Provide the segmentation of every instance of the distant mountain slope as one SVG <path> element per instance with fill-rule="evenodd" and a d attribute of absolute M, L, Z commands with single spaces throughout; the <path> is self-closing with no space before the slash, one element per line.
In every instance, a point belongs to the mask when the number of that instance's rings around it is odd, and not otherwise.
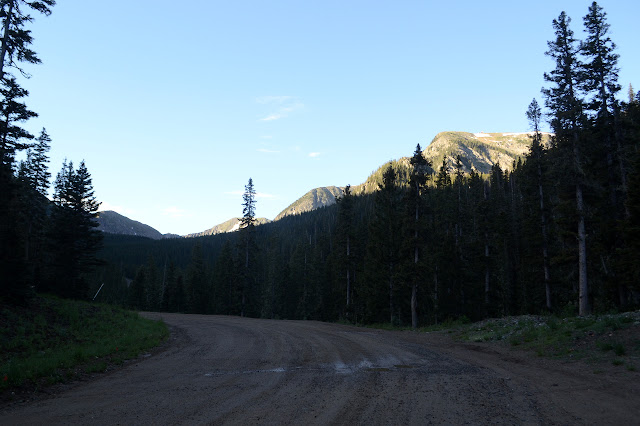
<path fill-rule="evenodd" d="M 460 154 L 464 172 L 468 173 L 472 170 L 485 174 L 490 173 L 492 165 L 499 163 L 503 170 L 511 170 L 514 161 L 526 155 L 531 144 L 531 133 L 475 133 L 450 131 L 437 134 L 429 145 L 423 151 L 423 155 L 431 162 L 434 172 L 438 172 L 442 166 L 443 160 L 452 173 L 456 158 Z M 335 203 L 335 198 L 343 194 L 344 189 L 335 187 L 322 187 L 311 190 L 280 213 L 275 220 L 291 214 L 297 214 Z M 352 186 L 352 192 L 356 194 L 371 193 L 376 191 L 381 183 L 384 170 L 390 165 L 394 168 L 402 181 L 408 181 L 409 156 L 388 162 L 381 166 L 368 177 L 364 183 Z M 332 192 L 333 197 L 318 195 L 324 193 L 332 188 L 340 190 L 339 195 Z M 543 133 L 543 143 L 548 144 L 552 135 L 548 133 Z"/>
<path fill-rule="evenodd" d="M 198 233 L 194 233 L 186 235 L 185 237 L 189 238 L 205 236 L 214 235 L 222 233 L 231 232 L 238 230 L 240 228 L 241 218 L 233 218 L 204 231 Z M 256 218 L 256 224 L 259 225 L 271 222 L 269 219 L 263 218 Z"/>
<path fill-rule="evenodd" d="M 299 214 L 325 206 L 335 204 L 337 198 L 341 197 L 344 193 L 344 188 L 342 187 L 329 186 L 312 189 L 281 212 L 276 217 L 274 220 L 278 220 L 289 215 Z"/>
<path fill-rule="evenodd" d="M 499 163 L 502 170 L 508 171 L 512 170 L 514 161 L 525 156 L 529 150 L 532 133 L 479 133 L 457 132 L 440 132 L 423 151 L 423 155 L 430 161 L 434 172 L 438 173 L 444 160 L 451 174 L 453 171 L 457 156 L 460 155 L 464 173 L 468 173 L 472 170 L 485 174 L 489 174 L 494 164 Z M 389 164 L 393 166 L 402 181 L 407 182 L 409 175 L 409 157 L 404 157 L 384 164 L 371 174 L 364 183 L 353 187 L 353 194 L 371 193 L 376 191 L 382 182 L 382 174 Z M 543 132 L 543 144 L 549 144 L 552 134 Z"/>
<path fill-rule="evenodd" d="M 514 160 L 526 155 L 531 144 L 531 133 L 479 133 L 457 132 L 440 132 L 432 141 L 423 152 L 426 158 L 431 161 L 434 169 L 439 170 L 444 159 L 450 168 L 454 166 L 456 156 L 460 155 L 465 172 L 470 172 L 472 168 L 481 173 L 489 173 L 494 164 L 499 163 L 503 170 L 512 170 Z M 551 134 L 543 132 L 543 143 L 549 143 Z"/>
<path fill-rule="evenodd" d="M 158 240 L 164 238 L 163 234 L 150 226 L 128 218 L 120 214 L 113 211 L 100 211 L 98 214 L 97 221 L 99 225 L 98 230 L 108 233 L 140 236 Z"/>

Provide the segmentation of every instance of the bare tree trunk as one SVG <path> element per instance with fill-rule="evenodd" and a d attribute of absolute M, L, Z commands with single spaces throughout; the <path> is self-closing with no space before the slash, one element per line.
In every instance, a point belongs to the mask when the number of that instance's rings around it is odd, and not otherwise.
<path fill-rule="evenodd" d="M 485 251 L 484 255 L 485 259 L 485 281 L 484 294 L 485 304 L 488 305 L 490 300 L 489 294 L 490 292 L 490 280 L 489 257 L 489 253 L 488 236 L 485 232 Z"/>
<path fill-rule="evenodd" d="M 412 327 L 414 329 L 418 328 L 417 305 L 417 276 L 413 276 L 414 281 L 412 286 L 411 305 Z M 419 249 L 417 245 L 418 236 L 418 232 L 416 228 L 414 236 L 415 237 L 414 258 L 414 263 L 416 271 L 417 274 L 417 267 L 419 259 Z M 418 207 L 416 207 L 416 223 L 419 216 Z"/>
<path fill-rule="evenodd" d="M 577 167 L 576 198 L 576 212 L 578 216 L 578 227 L 577 231 L 578 243 L 578 267 L 579 281 L 578 285 L 579 301 L 579 316 L 589 315 L 591 311 L 588 294 L 589 293 L 587 271 L 586 246 L 585 213 L 583 194 L 582 181 L 583 177 L 582 172 L 581 157 L 579 147 L 579 134 L 574 130 L 573 136 L 574 146 L 573 145 L 575 166 Z M 576 123 L 574 123 L 574 129 L 577 129 Z"/>
<path fill-rule="evenodd" d="M 543 255 L 543 264 L 545 288 L 546 300 L 546 306 L 548 311 L 552 310 L 551 293 L 550 272 L 548 250 L 548 241 L 547 228 L 546 215 L 544 207 L 544 195 L 542 181 L 542 169 L 540 163 L 541 158 L 538 155 L 538 165 L 537 169 L 540 206 L 541 218 L 541 229 L 543 240 L 543 245 L 542 249 Z"/>
<path fill-rule="evenodd" d="M 389 301 L 390 317 L 390 321 L 393 326 L 395 317 L 394 319 L 393 286 L 393 264 L 394 263 L 390 262 L 389 267 Z"/>
<path fill-rule="evenodd" d="M 438 296 L 438 269 L 436 264 L 434 275 L 434 317 L 435 323 L 437 326 L 438 322 L 438 301 L 439 303 Z"/>
<path fill-rule="evenodd" d="M 245 275 L 242 286 L 241 309 L 241 317 L 244 317 L 245 313 L 246 294 L 246 290 L 247 284 L 249 277 L 249 240 L 247 236 L 247 240 L 245 250 Z"/>
<path fill-rule="evenodd" d="M 346 300 L 347 316 L 349 311 L 351 303 L 351 289 L 350 258 L 350 239 L 348 235 L 347 236 L 347 248 L 346 246 L 347 254 L 347 269 L 346 274 L 347 286 L 346 290 L 347 294 L 346 296 Z"/>
<path fill-rule="evenodd" d="M 576 204 L 578 216 L 578 235 L 579 275 L 579 315 L 582 316 L 589 315 L 591 312 L 588 295 L 587 267 L 586 252 L 586 242 L 585 219 L 582 186 L 579 182 L 576 186 Z"/>
<path fill-rule="evenodd" d="M 411 304 L 412 326 L 413 329 L 417 329 L 418 325 L 417 308 L 417 283 L 414 282 L 412 286 Z"/>
<path fill-rule="evenodd" d="M 490 289 L 490 281 L 489 258 L 489 239 L 488 230 L 485 224 L 485 243 L 484 247 L 485 269 L 485 285 L 484 292 L 485 306 L 488 310 L 488 306 L 490 299 L 489 295 Z M 485 181 L 483 188 L 484 201 L 488 201 L 488 194 L 487 185 L 489 184 Z"/>
<path fill-rule="evenodd" d="M 617 113 L 614 121 L 615 131 L 615 138 L 616 142 L 617 154 L 618 166 L 620 170 L 621 189 L 622 191 L 624 212 L 625 216 L 625 219 L 629 219 L 631 215 L 627 202 L 626 202 L 628 194 L 627 179 L 627 171 L 624 162 L 621 141 L 622 137 L 619 129 L 620 125 L 618 124 Z"/>

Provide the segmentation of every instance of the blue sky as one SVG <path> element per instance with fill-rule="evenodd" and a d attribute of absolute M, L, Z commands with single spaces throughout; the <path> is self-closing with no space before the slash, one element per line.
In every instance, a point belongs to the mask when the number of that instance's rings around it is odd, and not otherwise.
<path fill-rule="evenodd" d="M 26 68 L 34 76 L 21 84 L 30 91 L 28 106 L 41 115 L 27 124 L 36 135 L 45 126 L 53 140 L 50 169 L 55 177 L 65 157 L 77 163 L 84 159 L 92 176 L 96 194 L 104 209 L 112 209 L 164 232 L 182 234 L 201 231 L 242 213 L 241 194 L 250 176 L 258 193 L 257 214 L 271 219 L 310 189 L 320 186 L 358 184 L 384 162 L 411 154 L 418 142 L 425 148 L 439 131 L 501 132 L 528 131 L 525 110 L 534 96 L 541 102 L 542 73 L 554 67 L 544 54 L 547 41 L 554 38 L 551 23 L 563 9 L 572 19 L 572 30 L 582 39 L 582 18 L 587 12 L 590 1 L 369 1 L 300 1 L 109 0 L 59 0 L 50 17 L 37 16 L 31 27 L 35 39 L 33 47 L 44 63 Z M 620 78 L 625 99 L 629 82 L 640 90 L 640 59 L 638 55 L 640 1 L 599 1 L 607 13 L 613 41 L 618 45 Z"/>

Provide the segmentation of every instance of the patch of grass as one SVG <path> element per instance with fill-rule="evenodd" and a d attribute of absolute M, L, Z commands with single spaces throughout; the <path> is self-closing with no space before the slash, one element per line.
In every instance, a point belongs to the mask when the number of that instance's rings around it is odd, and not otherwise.
<path fill-rule="evenodd" d="M 35 298 L 29 306 L 21 308 L 0 306 L 0 345 L 3 349 L 0 353 L 0 391 L 30 383 L 35 384 L 41 381 L 50 384 L 73 378 L 77 374 L 104 371 L 109 363 L 121 364 L 124 360 L 137 357 L 140 353 L 159 344 L 169 335 L 165 323 L 143 319 L 135 313 L 107 305 L 98 305 L 85 302 L 65 300 L 47 296 Z"/>
<path fill-rule="evenodd" d="M 91 373 L 104 372 L 107 368 L 107 363 L 104 361 L 98 361 L 100 362 L 93 363 L 89 365 L 85 368 L 86 373 Z"/>
<path fill-rule="evenodd" d="M 440 332 L 450 334 L 454 339 L 480 343 L 488 342 L 505 343 L 519 349 L 531 351 L 538 356 L 575 360 L 582 360 L 589 363 L 610 363 L 617 357 L 626 357 L 628 363 L 640 358 L 640 311 L 581 317 L 574 316 L 574 305 L 568 305 L 561 316 L 549 315 L 528 315 L 490 319 L 472 323 L 465 318 L 420 328 L 419 332 Z M 410 327 L 393 326 L 388 324 L 367 325 L 370 327 L 389 330 L 411 330 Z M 627 370 L 636 371 L 633 366 Z"/>
<path fill-rule="evenodd" d="M 603 351 L 606 352 L 614 349 L 613 344 L 612 344 L 608 342 L 599 342 L 597 346 Z"/>
<path fill-rule="evenodd" d="M 628 357 L 633 360 L 640 355 L 640 342 L 635 338 L 640 332 L 640 312 L 583 317 L 534 316 L 530 315 L 485 320 L 477 323 L 457 326 L 454 336 L 461 340 L 477 342 L 505 341 L 511 346 L 529 350 L 540 356 L 546 356 L 575 359 L 587 359 L 594 362 L 611 362 L 614 357 Z"/>
<path fill-rule="evenodd" d="M 613 345 L 613 349 L 614 353 L 618 356 L 622 356 L 626 355 L 626 349 L 624 345 L 620 343 L 617 343 Z"/>
<path fill-rule="evenodd" d="M 614 359 L 612 362 L 613 365 L 615 366 L 619 366 L 624 364 L 624 361 L 620 359 Z"/>

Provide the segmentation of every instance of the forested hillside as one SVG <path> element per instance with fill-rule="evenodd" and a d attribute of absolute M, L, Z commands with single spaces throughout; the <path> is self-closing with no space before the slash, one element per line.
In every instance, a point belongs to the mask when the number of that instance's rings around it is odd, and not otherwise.
<path fill-rule="evenodd" d="M 204 231 L 198 233 L 194 233 L 186 235 L 187 238 L 215 235 L 222 233 L 237 231 L 240 227 L 241 219 L 239 218 L 232 218 L 224 222 Z M 257 218 L 256 221 L 257 224 L 262 224 L 269 223 L 271 220 L 264 218 Z"/>
<path fill-rule="evenodd" d="M 313 189 L 308 192 L 299 199 L 294 202 L 277 215 L 274 220 L 276 221 L 286 216 L 300 214 L 317 209 L 318 208 L 334 204 L 338 198 L 344 194 L 344 188 L 332 186 L 327 187 L 322 187 Z"/>
<path fill-rule="evenodd" d="M 113 211 L 100 211 L 96 218 L 98 225 L 98 230 L 108 233 L 114 234 L 135 235 L 155 239 L 162 239 L 163 235 L 158 231 L 150 226 L 128 218 Z"/>
<path fill-rule="evenodd" d="M 489 174 L 493 165 L 498 164 L 505 170 L 512 170 L 517 161 L 522 159 L 528 151 L 531 141 L 532 133 L 473 133 L 449 131 L 437 134 L 423 152 L 424 157 L 428 160 L 434 173 L 439 171 L 443 166 L 452 171 L 458 156 L 462 164 L 462 169 L 466 174 L 473 170 L 481 174 Z M 274 220 L 278 220 L 287 215 L 298 214 L 334 204 L 339 197 L 345 192 L 343 187 L 330 186 L 313 189 L 297 200 L 276 216 Z M 404 157 L 385 164 L 377 169 L 361 184 L 352 186 L 353 194 L 367 194 L 376 192 L 382 182 L 382 176 L 387 166 L 391 163 L 403 182 L 407 182 L 409 171 L 409 157 Z M 543 145 L 549 146 L 551 135 L 547 133 L 542 133 Z"/>

